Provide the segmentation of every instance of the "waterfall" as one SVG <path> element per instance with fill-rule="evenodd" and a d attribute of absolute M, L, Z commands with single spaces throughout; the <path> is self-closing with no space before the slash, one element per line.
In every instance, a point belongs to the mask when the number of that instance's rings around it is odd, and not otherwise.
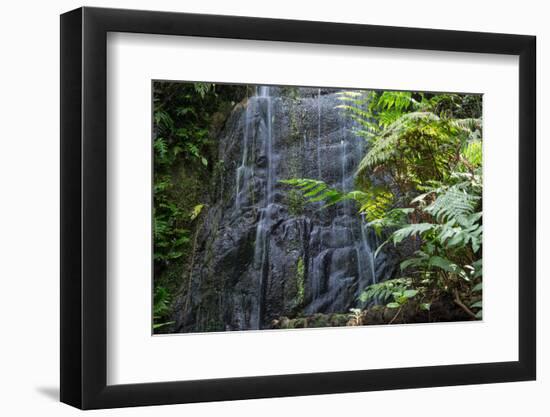
<path fill-rule="evenodd" d="M 273 196 L 275 176 L 275 160 L 273 150 L 272 103 L 269 86 L 260 86 L 258 98 L 263 101 L 264 109 L 263 125 L 265 129 L 264 138 L 264 150 L 266 161 L 266 174 L 264 200 L 264 206 L 259 210 L 260 216 L 256 228 L 254 256 L 254 267 L 258 274 L 257 304 L 252 324 L 255 329 L 261 329 L 262 324 L 264 297 L 264 286 L 269 273 L 270 224 L 272 213 L 274 209 L 273 200 Z"/>
<path fill-rule="evenodd" d="M 315 224 L 311 242 L 315 250 L 311 257 L 308 277 L 310 301 L 304 310 L 305 314 L 313 314 L 320 311 L 329 312 L 345 312 L 349 306 L 356 305 L 358 297 L 367 286 L 377 281 L 375 261 L 372 248 L 374 245 L 369 238 L 368 227 L 361 217 L 353 210 L 354 206 L 350 199 L 340 202 L 335 215 L 331 216 L 327 225 L 321 220 L 325 214 L 322 202 L 318 206 L 323 215 L 319 214 L 319 223 Z M 339 189 L 343 192 L 349 192 L 353 187 L 353 179 L 358 165 L 364 153 L 364 142 L 348 124 L 346 114 L 336 108 L 337 102 L 329 103 L 334 110 L 326 116 L 331 122 L 332 130 L 323 135 L 323 143 L 327 141 L 326 147 L 321 144 L 321 104 L 323 99 L 331 100 L 328 95 L 322 97 L 318 88 L 316 97 L 317 117 L 317 163 L 316 170 L 318 179 L 324 180 L 331 186 Z M 353 288 L 354 299 L 350 300 L 347 290 Z M 323 157 L 322 150 L 335 150 Z M 321 171 L 326 172 L 326 178 L 321 177 Z"/>
<path fill-rule="evenodd" d="M 269 233 L 267 217 L 268 211 L 266 207 L 260 211 L 260 218 L 257 225 L 255 239 L 254 262 L 254 267 L 257 272 L 258 288 L 257 292 L 256 309 L 252 313 L 251 325 L 252 325 L 254 329 L 261 329 L 262 320 L 264 284 L 266 275 L 268 274 L 269 262 L 268 253 L 269 255 Z"/>
<path fill-rule="evenodd" d="M 364 213 L 361 213 L 359 224 L 359 233 L 354 227 L 353 231 L 355 243 L 355 251 L 357 259 L 358 281 L 356 294 L 358 298 L 367 286 L 376 282 L 375 264 L 374 253 L 371 247 Z M 341 158 L 342 170 L 342 191 L 345 192 L 349 191 L 349 184 L 353 177 L 354 172 L 363 155 L 364 149 L 363 142 L 360 136 L 356 135 L 346 136 L 347 127 L 345 115 L 343 115 L 342 140 L 341 144 L 342 148 Z M 353 159 L 353 169 L 351 175 L 346 176 L 346 163 L 348 155 L 346 152 L 346 145 L 349 142 L 352 148 L 349 156 Z M 343 205 L 344 214 L 351 213 L 351 205 L 349 200 L 344 200 Z M 350 128 L 350 132 L 354 132 L 353 123 Z"/>
<path fill-rule="evenodd" d="M 361 213 L 361 220 L 360 224 L 361 236 L 361 244 L 363 248 L 364 258 L 366 258 L 368 269 L 366 275 L 366 279 L 361 282 L 359 286 L 359 293 L 368 285 L 375 284 L 379 281 L 376 272 L 376 262 L 374 254 L 378 244 L 374 231 L 367 225 L 365 213 Z M 362 159 L 366 150 L 366 142 L 360 135 L 355 135 L 356 140 L 355 151 L 356 151 L 355 158 L 357 158 L 357 163 L 359 163 Z M 360 128 L 354 120 L 352 120 L 352 129 Z"/>
<path fill-rule="evenodd" d="M 275 166 L 274 159 L 272 137 L 272 103 L 270 95 L 270 87 L 262 87 L 260 90 L 260 96 L 266 99 L 267 103 L 266 122 L 267 135 L 266 142 L 267 173 L 266 194 L 267 204 L 269 205 L 273 202 L 274 170 Z"/>
<path fill-rule="evenodd" d="M 373 284 L 377 283 L 376 269 L 373 246 L 369 237 L 369 231 L 368 226 L 365 220 L 365 215 L 363 212 L 361 215 L 361 222 L 360 226 L 361 230 L 361 244 L 363 255 L 364 260 L 363 264 L 366 264 L 365 275 L 364 279 L 361 280 L 358 287 L 358 296 L 364 290 L 367 285 Z"/>
<path fill-rule="evenodd" d="M 391 273 L 384 262 L 384 254 L 374 259 L 373 251 L 376 247 L 375 235 L 357 213 L 351 199 L 326 208 L 324 202 L 296 205 L 288 186 L 279 185 L 278 180 L 292 178 L 306 178 L 322 180 L 330 187 L 346 192 L 353 190 L 356 170 L 365 150 L 365 141 L 355 133 L 353 121 L 340 110 L 338 90 L 332 89 L 258 86 L 253 94 L 231 114 L 218 138 L 218 157 L 224 170 L 214 185 L 225 191 L 211 207 L 202 240 L 198 242 L 197 265 L 190 288 L 197 289 L 189 304 L 201 313 L 186 314 L 178 323 L 187 328 L 200 327 L 200 322 L 220 320 L 228 330 L 259 329 L 269 327 L 272 321 L 284 316 L 291 317 L 321 313 L 348 313 L 350 308 L 359 306 L 358 296 L 370 284 L 379 281 Z M 214 299 L 208 304 L 200 288 L 206 288 Z M 225 175 L 227 167 L 234 167 L 230 175 Z"/>
<path fill-rule="evenodd" d="M 317 97 L 317 108 L 318 112 L 317 123 L 317 163 L 318 179 L 322 181 L 321 160 L 321 90 L 319 87 Z"/>
<path fill-rule="evenodd" d="M 340 142 L 341 153 L 340 157 L 341 171 L 341 192 L 344 193 L 347 191 L 346 184 L 346 145 L 345 130 L 345 126 L 342 130 L 342 138 Z M 349 200 L 346 199 L 341 202 L 343 215 L 347 214 L 349 207 Z"/>
<path fill-rule="evenodd" d="M 323 275 L 324 257 L 327 253 L 326 250 L 323 254 L 323 237 L 322 230 L 319 230 L 319 256 L 312 258 L 311 267 L 311 281 L 312 297 L 314 300 L 319 298 L 321 291 L 321 282 Z M 322 181 L 322 174 L 321 151 L 322 146 L 321 135 L 321 89 L 318 87 L 317 94 L 317 143 L 316 147 L 317 151 L 317 179 Z M 321 210 L 324 202 L 319 202 L 318 206 Z"/>
<path fill-rule="evenodd" d="M 341 147 L 341 191 L 344 192 L 346 191 L 346 145 L 344 131 L 342 134 L 342 138 L 340 143 Z"/>
<path fill-rule="evenodd" d="M 341 174 L 341 191 L 345 193 L 345 192 L 349 191 L 348 187 L 349 179 L 352 179 L 354 175 L 356 166 L 353 166 L 352 169 L 348 169 L 347 158 L 348 158 L 347 151 L 347 144 L 350 139 L 347 134 L 347 124 L 346 126 L 347 119 L 344 111 L 340 111 L 339 124 L 340 122 L 340 132 L 341 138 L 340 145 L 341 149 L 340 152 Z M 351 213 L 351 201 L 345 199 L 342 203 L 342 210 L 344 215 Z M 355 147 L 355 143 L 349 143 Z"/>

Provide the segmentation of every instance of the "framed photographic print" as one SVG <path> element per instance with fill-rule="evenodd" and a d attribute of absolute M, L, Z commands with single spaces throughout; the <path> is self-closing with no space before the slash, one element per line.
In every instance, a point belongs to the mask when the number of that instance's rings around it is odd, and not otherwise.
<path fill-rule="evenodd" d="M 531 380 L 536 376 L 535 257 L 535 37 L 527 36 L 256 18 L 90 8 L 81 8 L 61 15 L 61 401 L 85 409 Z"/>

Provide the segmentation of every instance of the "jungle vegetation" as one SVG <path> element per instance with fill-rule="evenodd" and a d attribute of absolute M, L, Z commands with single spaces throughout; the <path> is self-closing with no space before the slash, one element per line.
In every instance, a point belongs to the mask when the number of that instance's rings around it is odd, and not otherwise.
<path fill-rule="evenodd" d="M 169 318 L 174 295 L 181 280 L 181 276 L 190 262 L 188 254 L 192 252 L 192 248 L 200 223 L 201 212 L 204 206 L 204 197 L 205 187 L 216 168 L 216 144 L 214 140 L 215 133 L 221 126 L 226 115 L 245 93 L 247 87 L 220 85 L 199 82 L 191 83 L 154 81 L 153 86 L 153 142 L 154 164 L 153 199 L 154 282 L 153 289 L 153 330 L 160 329 L 170 324 Z"/>
<path fill-rule="evenodd" d="M 358 297 L 354 308 L 330 319 L 332 324 L 319 325 L 357 325 L 365 323 L 365 317 L 373 311 L 383 310 L 385 323 L 407 322 L 416 315 L 432 316 L 436 322 L 451 309 L 458 309 L 470 320 L 482 319 L 482 99 L 481 95 L 361 90 L 340 91 L 338 109 L 354 121 L 354 133 L 367 141 L 366 151 L 356 170 L 353 191 L 345 191 L 315 178 L 294 177 L 278 180 L 285 188 L 291 214 L 298 217 L 304 206 L 322 203 L 322 210 L 349 200 L 355 205 L 355 214 L 377 233 L 381 243 L 374 256 L 384 250 L 393 249 L 399 254 L 398 268 L 391 278 L 368 286 Z M 153 82 L 153 142 L 154 164 L 153 215 L 154 266 L 153 297 L 153 332 L 158 333 L 170 328 L 175 298 L 185 285 L 190 285 L 197 244 L 211 197 L 210 187 L 217 175 L 226 169 L 218 158 L 217 137 L 229 115 L 241 101 L 253 93 L 254 86 L 201 83 Z M 299 300 L 304 301 L 305 261 L 300 257 L 296 267 Z M 294 317 L 290 327 L 306 327 L 306 317 Z"/>
<path fill-rule="evenodd" d="M 452 302 L 473 320 L 482 318 L 482 113 L 481 95 L 435 94 L 380 91 L 347 91 L 341 93 L 341 107 L 356 121 L 356 133 L 368 141 L 369 147 L 357 170 L 356 190 L 345 193 L 315 179 L 291 178 L 282 182 L 301 191 L 310 203 L 322 201 L 328 206 L 347 200 L 355 201 L 357 208 L 357 215 L 361 215 L 384 241 L 377 251 L 387 245 L 409 245 L 407 255 L 400 261 L 400 272 L 394 278 L 369 286 L 360 296 L 363 308 L 381 305 L 396 312 L 390 321 L 394 322 L 405 309 L 411 317 L 418 311 L 431 311 L 433 305 Z"/>

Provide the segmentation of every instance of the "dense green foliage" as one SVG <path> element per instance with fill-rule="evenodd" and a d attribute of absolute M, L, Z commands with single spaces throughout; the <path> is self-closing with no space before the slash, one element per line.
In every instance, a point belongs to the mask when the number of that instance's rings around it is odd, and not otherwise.
<path fill-rule="evenodd" d="M 170 83 L 154 83 L 154 115 L 155 135 L 153 143 L 155 171 L 154 186 L 154 224 L 155 262 L 164 263 L 182 256 L 182 247 L 190 241 L 189 232 L 185 227 L 190 213 L 185 213 L 171 198 L 170 192 L 173 186 L 171 179 L 171 170 L 181 153 L 187 161 L 194 162 L 199 161 L 204 167 L 208 167 L 208 159 L 204 156 L 208 134 L 208 113 L 197 112 L 193 101 L 202 100 L 213 87 L 209 84 L 197 83 L 189 85 Z"/>
<path fill-rule="evenodd" d="M 368 141 L 370 147 L 357 168 L 356 191 L 342 192 L 316 179 L 289 179 L 282 182 L 300 191 L 309 202 L 324 201 L 327 206 L 346 200 L 358 202 L 358 213 L 363 214 L 377 233 L 386 239 L 377 252 L 388 243 L 408 249 L 400 264 L 400 271 L 393 279 L 370 286 L 359 298 L 365 307 L 374 303 L 384 303 L 389 309 L 397 309 L 393 321 L 405 306 L 428 312 L 435 301 L 449 300 L 471 318 L 481 318 L 482 173 L 482 160 L 481 95 L 429 94 L 404 92 L 349 91 L 341 93 L 341 108 L 356 121 L 356 133 Z"/>
<path fill-rule="evenodd" d="M 308 247 L 293 241 L 291 249 L 297 251 L 290 261 L 272 257 L 286 266 L 284 283 L 277 295 L 285 304 L 270 304 L 265 310 L 285 308 L 285 315 L 264 324 L 274 328 L 287 328 L 478 319 L 482 317 L 482 139 L 481 96 L 475 95 L 377 91 L 331 91 L 330 101 L 322 99 L 322 90 L 316 91 L 318 117 L 307 117 L 311 107 L 300 106 L 299 89 L 289 86 L 276 92 L 282 96 L 268 102 L 276 108 L 277 145 L 289 151 L 273 157 L 284 155 L 287 191 L 281 202 L 283 215 L 306 219 L 319 206 L 327 207 L 347 201 L 356 203 L 357 213 L 376 234 L 379 245 L 374 254 L 375 259 L 383 250 L 384 281 L 365 287 L 361 294 L 350 291 L 345 306 L 355 306 L 350 311 L 327 314 L 309 310 L 312 264 Z M 258 226 L 249 229 L 225 222 L 224 217 L 234 194 L 230 183 L 241 159 L 238 146 L 224 140 L 247 140 L 246 128 L 253 127 L 249 137 L 262 140 L 267 120 L 261 110 L 267 101 L 264 96 L 245 101 L 249 87 L 195 83 L 153 82 L 154 219 L 154 253 L 153 332 L 169 332 L 180 326 L 183 319 L 173 312 L 187 312 L 193 330 L 220 331 L 227 328 L 220 304 L 227 286 L 238 289 L 243 311 L 252 311 L 256 295 L 246 293 L 254 283 L 246 282 L 246 268 L 257 255 Z M 316 173 L 308 169 L 310 146 L 320 146 L 333 126 L 321 123 L 321 111 L 325 116 L 327 101 L 334 116 L 344 112 L 346 123 L 339 128 L 350 128 L 349 118 L 354 120 L 354 159 L 361 148 L 357 135 L 368 143 L 355 172 L 353 191 L 343 191 L 320 180 L 333 177 L 319 170 L 318 178 L 302 178 Z M 258 222 L 260 206 L 253 203 L 253 210 L 239 212 L 225 219 L 243 219 L 242 226 Z M 261 171 L 272 161 L 258 151 L 254 161 L 246 161 Z M 202 266 L 205 260 L 218 267 L 207 270 Z M 222 278 L 216 271 L 230 269 Z M 339 94 L 340 101 L 335 110 L 335 94 Z M 344 205 L 348 217 L 352 203 Z M 226 253 L 219 247 L 236 249 Z M 242 110 L 256 109 L 249 115 Z M 254 122 L 245 126 L 249 116 Z"/>
<path fill-rule="evenodd" d="M 157 81 L 153 83 L 153 145 L 154 157 L 153 214 L 154 262 L 155 275 L 154 287 L 154 329 L 158 329 L 168 324 L 172 294 L 182 279 L 174 279 L 170 274 L 182 274 L 193 252 L 193 240 L 201 224 L 200 214 L 207 201 L 209 180 L 216 157 L 217 148 L 212 138 L 217 121 L 216 115 L 229 111 L 233 106 L 246 92 L 246 87 L 225 86 L 208 83 L 181 83 Z M 184 171 L 185 175 L 175 175 Z M 178 198 L 183 194 L 187 198 Z"/>

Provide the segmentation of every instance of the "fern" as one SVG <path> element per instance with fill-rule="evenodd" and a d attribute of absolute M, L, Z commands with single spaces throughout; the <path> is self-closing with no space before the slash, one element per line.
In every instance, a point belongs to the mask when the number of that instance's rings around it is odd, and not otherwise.
<path fill-rule="evenodd" d="M 411 241 L 419 249 L 400 264 L 401 269 L 412 275 L 409 296 L 427 286 L 430 292 L 430 300 L 438 298 L 442 292 L 462 292 L 461 297 L 480 317 L 482 308 L 477 298 L 467 294 L 480 290 L 481 268 L 480 253 L 483 235 L 481 198 L 482 194 L 482 136 L 481 97 L 477 95 L 376 92 L 362 91 L 356 94 L 342 93 L 340 107 L 357 122 L 356 133 L 368 140 L 368 150 L 358 166 L 357 175 L 361 182 L 361 190 L 346 196 L 360 203 L 360 212 L 375 214 L 368 223 L 380 235 L 383 230 L 391 232 L 385 242 L 376 249 L 375 257 L 385 244 L 401 245 Z M 391 292 L 382 283 L 369 287 L 362 295 L 362 301 L 371 301 L 380 296 L 385 302 L 394 299 L 387 307 L 399 308 L 409 301 L 404 288 Z M 389 193 L 374 195 L 374 184 L 388 184 L 379 188 Z M 422 309 L 429 310 L 430 302 L 418 305 Z"/>
<path fill-rule="evenodd" d="M 388 126 L 412 108 L 418 104 L 413 100 L 411 92 L 389 91 L 378 92 L 376 91 L 345 91 L 338 94 L 342 104 L 336 107 L 346 111 L 350 117 L 358 123 L 361 127 L 360 129 L 355 129 L 356 133 L 367 138 L 371 138 L 382 129 Z"/>
<path fill-rule="evenodd" d="M 323 181 L 312 179 L 287 179 L 278 182 L 295 187 L 303 193 L 303 197 L 310 203 L 320 202 L 324 202 L 324 208 L 346 200 L 351 200 L 357 202 L 359 207 L 358 212 L 366 215 L 367 221 L 373 221 L 381 218 L 385 216 L 393 201 L 393 194 L 387 190 L 379 187 L 372 187 L 366 191 L 355 190 L 347 193 L 331 188 Z"/>
<path fill-rule="evenodd" d="M 156 125 L 160 128 L 169 129 L 173 128 L 174 124 L 174 122 L 172 118 L 168 113 L 168 112 L 163 109 L 157 108 L 154 113 L 154 120 Z"/>
<path fill-rule="evenodd" d="M 383 131 L 377 136 L 371 148 L 360 163 L 358 169 L 359 174 L 363 173 L 367 170 L 388 162 L 390 159 L 399 157 L 407 148 L 411 143 L 405 139 L 407 135 L 411 135 L 420 130 L 424 125 L 439 121 L 438 117 L 432 113 L 424 112 L 414 112 L 403 115 L 392 123 Z M 438 134 L 442 136 L 446 133 L 434 128 L 433 135 Z"/>
<path fill-rule="evenodd" d="M 458 128 L 462 130 L 470 135 L 476 135 L 481 134 L 482 124 L 482 118 L 466 118 L 464 119 L 452 119 L 451 123 Z"/>
<path fill-rule="evenodd" d="M 431 223 L 414 223 L 405 226 L 397 230 L 392 234 L 391 239 L 395 245 L 401 242 L 407 238 L 416 236 L 417 235 L 422 235 L 426 233 L 434 230 L 437 226 Z"/>
<path fill-rule="evenodd" d="M 170 313 L 171 309 L 170 310 L 171 297 L 167 289 L 161 286 L 157 286 L 154 291 L 153 304 L 153 331 L 160 328 L 174 323 L 174 321 L 164 322 L 158 322 L 163 320 Z"/>
<path fill-rule="evenodd" d="M 361 198 L 354 198 L 360 205 L 359 212 L 365 214 L 368 222 L 372 222 L 380 219 L 386 216 L 388 211 L 392 207 L 394 200 L 394 195 L 389 191 L 382 188 L 371 187 L 367 192 L 363 192 Z M 352 193 L 348 193 L 350 196 Z"/>
<path fill-rule="evenodd" d="M 153 145 L 156 156 L 155 162 L 161 163 L 161 164 L 170 162 L 167 159 L 168 150 L 168 146 L 165 139 L 161 137 L 154 139 Z"/>
<path fill-rule="evenodd" d="M 373 228 L 373 229 L 380 238 L 383 230 L 388 229 L 393 229 L 401 227 L 408 222 L 408 216 L 415 210 L 411 208 L 396 208 L 387 211 L 383 216 L 375 219 L 368 222 L 368 226 Z"/>
<path fill-rule="evenodd" d="M 379 125 L 375 120 L 371 106 L 369 105 L 375 94 L 373 91 L 345 91 L 338 93 L 339 100 L 343 103 L 335 107 L 344 110 L 350 118 L 354 120 L 360 127 L 354 127 L 354 132 L 360 136 L 367 138 L 372 137 L 379 129 Z"/>
<path fill-rule="evenodd" d="M 325 205 L 330 205 L 335 204 L 345 199 L 346 199 L 346 194 L 334 189 L 328 187 L 328 185 L 322 181 L 310 179 L 289 179 L 287 180 L 279 180 L 280 183 L 293 186 L 299 189 L 304 194 L 303 196 L 311 203 L 316 202 L 325 201 Z"/>
<path fill-rule="evenodd" d="M 466 144 L 461 153 L 463 158 L 472 166 L 476 168 L 480 167 L 482 163 L 482 145 L 481 141 L 476 139 Z"/>
<path fill-rule="evenodd" d="M 201 98 L 204 98 L 209 91 L 214 90 L 214 84 L 201 82 L 196 82 L 192 84 L 194 88 Z"/>
<path fill-rule="evenodd" d="M 436 198 L 434 202 L 425 209 L 426 212 L 430 214 L 439 221 L 446 222 L 454 219 L 462 224 L 466 221 L 467 216 L 473 214 L 480 197 L 475 195 L 470 194 L 458 186 L 452 186 Z"/>
<path fill-rule="evenodd" d="M 441 226 L 438 238 L 447 248 L 462 248 L 470 244 L 474 253 L 478 252 L 482 243 L 482 226 L 479 222 L 482 216 L 481 212 L 470 215 L 464 219 L 463 223 L 457 226 L 456 220 L 452 220 Z"/>
<path fill-rule="evenodd" d="M 362 302 L 366 304 L 375 303 L 386 303 L 392 299 L 394 293 L 399 292 L 403 292 L 411 288 L 412 284 L 412 278 L 394 278 L 396 279 L 391 279 L 368 286 L 365 291 L 360 294 L 359 299 Z"/>
<path fill-rule="evenodd" d="M 412 100 L 412 93 L 404 91 L 384 91 L 378 98 L 377 103 L 378 107 L 387 110 L 391 110 L 392 108 L 401 112 L 405 111 L 411 104 Z"/>

